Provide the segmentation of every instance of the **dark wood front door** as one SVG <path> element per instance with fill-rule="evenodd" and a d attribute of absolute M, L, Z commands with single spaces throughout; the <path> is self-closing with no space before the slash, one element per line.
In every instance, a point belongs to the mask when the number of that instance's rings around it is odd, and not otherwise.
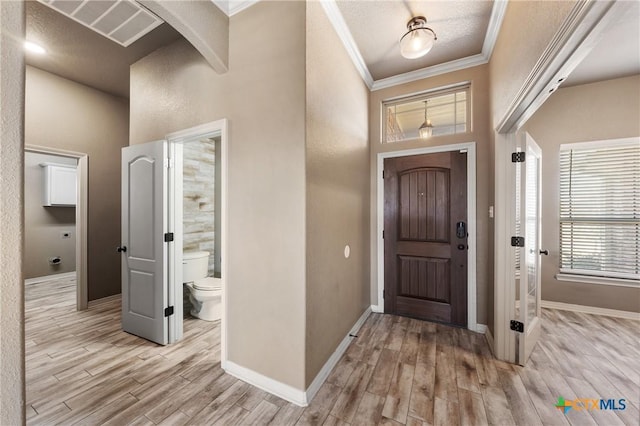
<path fill-rule="evenodd" d="M 384 225 L 385 289 L 384 312 L 461 326 L 467 325 L 467 212 L 466 154 L 457 151 L 384 159 L 384 184 L 385 192 Z"/>

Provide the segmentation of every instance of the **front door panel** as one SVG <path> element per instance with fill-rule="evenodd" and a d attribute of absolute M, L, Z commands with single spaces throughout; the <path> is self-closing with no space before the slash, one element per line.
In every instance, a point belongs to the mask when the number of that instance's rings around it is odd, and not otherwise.
<path fill-rule="evenodd" d="M 466 326 L 467 234 L 456 235 L 456 222 L 466 222 L 466 153 L 442 153 L 385 159 L 385 312 L 458 325 Z"/>

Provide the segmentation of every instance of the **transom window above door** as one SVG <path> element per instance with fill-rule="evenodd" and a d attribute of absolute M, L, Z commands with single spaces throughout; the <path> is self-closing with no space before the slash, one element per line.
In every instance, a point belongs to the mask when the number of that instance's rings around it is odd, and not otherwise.
<path fill-rule="evenodd" d="M 470 131 L 470 104 L 469 100 L 470 86 L 467 82 L 456 87 L 426 92 L 421 94 L 385 101 L 382 105 L 382 143 L 390 143 L 418 139 L 425 139 L 436 136 L 466 133 Z"/>

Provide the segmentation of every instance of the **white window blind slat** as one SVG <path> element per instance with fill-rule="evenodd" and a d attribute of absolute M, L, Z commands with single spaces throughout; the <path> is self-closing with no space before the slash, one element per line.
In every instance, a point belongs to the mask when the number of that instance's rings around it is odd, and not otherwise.
<path fill-rule="evenodd" d="M 564 273 L 627 279 L 640 282 L 640 216 L 640 143 L 633 142 L 626 145 L 616 144 L 612 147 L 593 147 L 592 143 L 588 149 L 581 149 L 574 143 L 568 150 L 561 147 L 560 156 L 560 270 Z"/>

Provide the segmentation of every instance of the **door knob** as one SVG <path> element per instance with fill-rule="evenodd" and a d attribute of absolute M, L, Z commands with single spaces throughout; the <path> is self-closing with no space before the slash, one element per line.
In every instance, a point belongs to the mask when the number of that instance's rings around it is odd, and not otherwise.
<path fill-rule="evenodd" d="M 546 250 L 541 250 L 538 252 L 542 255 L 548 256 L 549 255 L 549 251 L 545 249 Z"/>
<path fill-rule="evenodd" d="M 121 247 L 117 247 L 117 252 L 122 253 L 120 252 L 125 252 L 127 251 L 127 247 L 125 246 L 119 246 Z"/>

